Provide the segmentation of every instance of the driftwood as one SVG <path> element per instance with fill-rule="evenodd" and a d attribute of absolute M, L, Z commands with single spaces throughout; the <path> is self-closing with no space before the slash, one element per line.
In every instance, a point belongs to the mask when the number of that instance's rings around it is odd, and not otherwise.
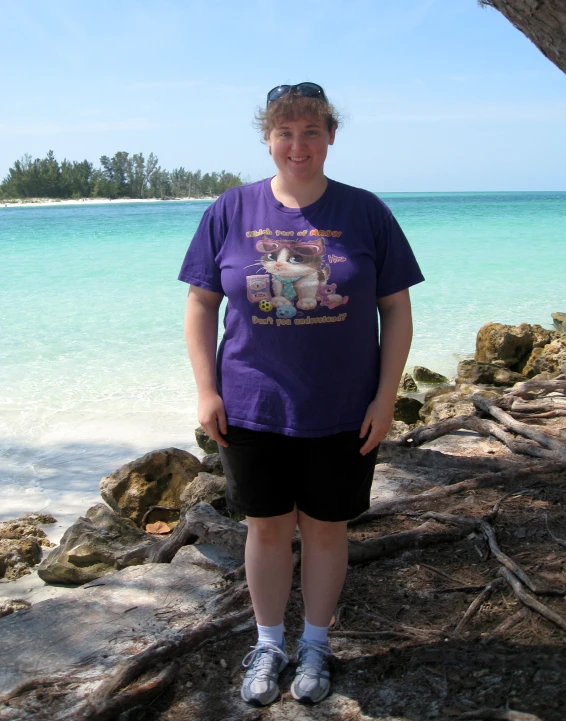
<path fill-rule="evenodd" d="M 566 456 L 566 443 L 550 431 L 546 431 L 539 427 L 524 423 L 517 420 L 496 405 L 492 402 L 476 394 L 472 396 L 472 402 L 477 409 L 483 412 L 491 415 L 507 428 L 517 434 L 534 441 L 543 447 L 551 451 L 556 451 L 558 455 Z"/>
<path fill-rule="evenodd" d="M 511 388 L 504 390 L 504 398 L 509 398 L 518 397 L 526 400 L 535 399 L 547 394 L 556 392 L 561 393 L 566 393 L 566 374 L 561 374 L 554 379 L 546 381 L 536 380 L 527 381 L 517 384 Z"/>
<path fill-rule="evenodd" d="M 497 472 L 518 467 L 518 460 L 514 458 L 503 458 L 495 456 L 487 457 L 478 457 L 458 456 L 431 449 L 416 448 L 399 444 L 399 440 L 381 442 L 378 463 L 387 462 L 399 463 L 405 466 L 415 466 L 437 469 L 443 469 L 467 472 L 471 474 L 486 472 Z"/>
<path fill-rule="evenodd" d="M 491 633 L 493 635 L 503 634 L 515 626 L 523 620 L 529 615 L 529 610 L 524 606 L 519 609 L 519 610 L 496 627 Z"/>

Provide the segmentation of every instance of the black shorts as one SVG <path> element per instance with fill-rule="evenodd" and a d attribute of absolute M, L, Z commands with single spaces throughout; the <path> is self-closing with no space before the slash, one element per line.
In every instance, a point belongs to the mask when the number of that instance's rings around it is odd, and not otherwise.
<path fill-rule="evenodd" d="M 297 438 L 276 433 L 255 431 L 229 425 L 226 437 L 228 448 L 219 447 L 222 462 L 227 481 L 227 503 L 230 510 L 252 517 L 270 517 L 290 513 L 295 507 L 312 518 L 323 521 L 344 521 L 354 518 L 369 508 L 371 489 L 378 448 L 363 456 L 358 452 L 366 440 L 359 438 L 359 431 L 354 430 L 317 438 Z"/>

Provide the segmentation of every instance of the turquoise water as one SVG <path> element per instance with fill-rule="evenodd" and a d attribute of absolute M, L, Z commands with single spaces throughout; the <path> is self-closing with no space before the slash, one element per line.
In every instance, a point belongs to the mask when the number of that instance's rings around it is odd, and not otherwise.
<path fill-rule="evenodd" d="M 187 288 L 175 280 L 187 245 L 208 202 L 153 203 L 0 208 L 0 248 L 2 263 L 0 301 L 0 514 L 8 515 L 13 509 L 80 505 L 95 494 L 100 477 L 122 462 L 153 448 L 174 445 L 195 451 L 193 432 L 196 422 L 196 393 L 183 342 L 182 323 Z M 416 335 L 408 365 L 420 364 L 453 376 L 458 359 L 473 355 L 476 332 L 484 322 L 551 324 L 551 311 L 566 311 L 566 193 L 380 194 L 393 210 L 411 242 L 427 280 L 412 291 Z"/>

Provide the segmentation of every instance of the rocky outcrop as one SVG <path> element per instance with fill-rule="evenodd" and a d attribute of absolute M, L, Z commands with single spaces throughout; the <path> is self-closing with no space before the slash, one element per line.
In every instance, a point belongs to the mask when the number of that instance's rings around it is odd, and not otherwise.
<path fill-rule="evenodd" d="M 418 388 L 416 383 L 412 376 L 408 373 L 404 373 L 399 384 L 399 390 L 405 392 L 417 392 Z"/>
<path fill-rule="evenodd" d="M 411 428 L 406 422 L 393 420 L 389 430 L 384 440 L 395 440 L 409 432 Z M 379 464 L 379 458 L 378 461 Z"/>
<path fill-rule="evenodd" d="M 141 545 L 159 543 L 158 539 L 140 530 L 133 521 L 120 516 L 106 506 L 100 503 L 90 508 L 84 517 L 80 517 L 64 534 L 59 545 L 41 564 L 38 570 L 39 577 L 48 583 L 81 584 L 91 581 L 107 573 L 132 565 L 137 565 L 142 562 L 139 557 L 128 559 L 128 554 L 133 548 Z"/>
<path fill-rule="evenodd" d="M 461 386 L 452 386 L 434 389 L 425 395 L 425 402 L 420 412 L 420 418 L 427 424 L 433 424 L 445 419 L 461 415 L 469 415 L 474 413 L 475 409 L 470 399 L 473 394 L 477 393 L 490 400 L 494 400 L 503 394 L 503 389 L 488 389 L 475 385 L 463 385 Z"/>
<path fill-rule="evenodd" d="M 434 385 L 446 384 L 449 382 L 447 377 L 421 366 L 415 366 L 413 370 L 413 376 L 416 381 L 420 383 Z"/>
<path fill-rule="evenodd" d="M 476 341 L 476 352 L 473 360 L 483 363 L 491 363 L 508 369 L 526 375 L 525 367 L 534 351 L 545 346 L 555 338 L 556 332 L 542 328 L 539 324 L 531 325 L 524 323 L 518 326 L 505 325 L 498 323 L 487 323 L 479 330 Z"/>
<path fill-rule="evenodd" d="M 48 540 L 44 531 L 40 528 L 38 524 L 52 524 L 56 523 L 56 519 L 49 515 L 43 514 L 29 513 L 19 519 L 0 522 L 0 539 L 8 539 L 13 540 L 17 539 L 32 538 L 40 545 L 44 547 L 52 547 L 55 545 Z"/>
<path fill-rule="evenodd" d="M 411 425 L 419 421 L 419 412 L 423 404 L 416 399 L 403 396 L 397 396 L 394 408 L 394 420 L 403 422 Z"/>
<path fill-rule="evenodd" d="M 178 507 L 181 493 L 203 468 L 199 460 L 190 453 L 174 448 L 170 448 L 151 452 L 140 458 L 123 466 L 102 480 L 100 486 L 102 499 L 117 513 L 132 520 L 139 525 L 150 506 L 169 506 Z"/>
<path fill-rule="evenodd" d="M 194 480 L 188 485 L 181 495 L 180 501 L 181 505 L 181 516 L 190 508 L 200 502 L 205 502 L 218 510 L 225 507 L 226 479 L 217 475 L 205 472 L 200 472 Z"/>
<path fill-rule="evenodd" d="M 566 313 L 556 312 L 557 313 L 552 313 L 552 317 L 555 328 L 560 332 L 566 332 Z"/>
<path fill-rule="evenodd" d="M 524 374 L 530 378 L 541 373 L 549 373 L 554 375 L 566 372 L 566 333 L 556 338 L 543 347 L 538 347 L 534 349 L 524 368 Z"/>
<path fill-rule="evenodd" d="M 31 603 L 27 601 L 22 599 L 0 598 L 0 618 L 11 614 L 17 611 L 23 610 L 27 609 L 31 607 Z"/>
<path fill-rule="evenodd" d="M 206 454 L 214 454 L 218 452 L 218 446 L 217 442 L 210 438 L 208 434 L 204 430 L 200 425 L 195 431 L 195 436 L 197 443 L 201 449 L 205 451 Z"/>
<path fill-rule="evenodd" d="M 213 453 L 205 456 L 202 460 L 201 464 L 203 472 L 211 473 L 215 475 L 222 476 L 224 475 L 224 472 L 220 456 L 218 453 Z"/>
<path fill-rule="evenodd" d="M 457 370 L 456 384 L 471 384 L 490 385 L 508 387 L 526 380 L 526 376 L 512 371 L 505 367 L 501 367 L 490 363 L 478 362 L 474 360 L 464 360 L 459 363 Z"/>
<path fill-rule="evenodd" d="M 41 547 L 38 541 L 34 538 L 14 538 L 0 539 L 0 578 L 7 580 L 14 580 L 30 573 L 32 567 L 39 563 L 41 556 Z"/>

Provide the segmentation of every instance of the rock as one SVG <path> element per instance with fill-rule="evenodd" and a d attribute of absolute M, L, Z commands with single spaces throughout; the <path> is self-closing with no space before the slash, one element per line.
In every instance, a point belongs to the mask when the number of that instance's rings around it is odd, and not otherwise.
<path fill-rule="evenodd" d="M 413 370 L 413 377 L 419 383 L 435 385 L 446 384 L 450 381 L 445 376 L 420 366 L 415 366 Z"/>
<path fill-rule="evenodd" d="M 41 557 L 41 546 L 35 538 L 18 538 L 16 539 L 0 539 L 0 577 L 9 580 L 14 580 L 30 573 L 30 569 L 40 561 Z"/>
<path fill-rule="evenodd" d="M 48 540 L 44 531 L 37 525 L 36 514 L 28 514 L 27 516 L 11 521 L 0 522 L 0 539 L 14 539 L 33 538 L 41 545 L 45 547 L 52 547 L 55 545 Z M 54 518 L 52 522 L 56 522 Z"/>
<path fill-rule="evenodd" d="M 535 348 L 525 366 L 524 373 L 528 378 L 530 378 L 541 373 L 548 373 L 557 374 L 561 372 L 566 372 L 566 335 L 559 336 L 543 347 Z"/>
<path fill-rule="evenodd" d="M 566 332 L 566 313 L 556 312 L 557 313 L 552 313 L 552 317 L 554 325 L 557 330 L 561 332 Z"/>
<path fill-rule="evenodd" d="M 526 380 L 526 376 L 512 371 L 507 368 L 503 368 L 490 363 L 480 362 L 473 360 L 464 360 L 459 363 L 457 370 L 456 384 L 476 384 L 502 386 L 507 387 Z"/>
<path fill-rule="evenodd" d="M 198 426 L 195 431 L 195 435 L 197 443 L 201 449 L 205 451 L 205 453 L 209 454 L 213 454 L 218 453 L 218 446 L 217 442 L 210 438 L 201 426 Z"/>
<path fill-rule="evenodd" d="M 226 488 L 226 479 L 217 475 L 205 472 L 200 472 L 194 480 L 188 484 L 186 488 L 181 495 L 181 516 L 190 508 L 200 502 L 207 502 L 217 510 L 224 508 L 226 504 L 225 498 Z"/>
<path fill-rule="evenodd" d="M 407 392 L 417 392 L 418 390 L 417 384 L 411 375 L 407 373 L 404 373 L 399 384 L 399 390 Z"/>
<path fill-rule="evenodd" d="M 420 412 L 420 417 L 426 424 L 433 424 L 445 419 L 461 415 L 469 415 L 474 413 L 475 409 L 470 398 L 475 392 L 491 400 L 495 400 L 503 394 L 503 389 L 487 389 L 474 385 L 463 385 L 458 387 L 452 386 L 445 388 L 437 388 L 426 394 L 424 404 Z"/>
<path fill-rule="evenodd" d="M 126 554 L 134 548 L 144 543 L 148 544 L 159 543 L 158 539 L 140 530 L 133 521 L 120 516 L 103 504 L 99 503 L 89 509 L 84 517 L 80 517 L 64 534 L 59 545 L 39 566 L 38 574 L 46 583 L 84 584 L 110 572 L 131 565 L 140 565 L 140 559 L 128 559 Z"/>
<path fill-rule="evenodd" d="M 209 618 L 202 610 L 206 602 L 223 590 L 222 572 L 210 565 L 205 567 L 187 563 L 181 566 L 164 563 L 127 568 L 107 575 L 103 581 L 68 591 L 64 596 L 34 603 L 28 611 L 13 614 L 1 620 L 0 667 L 0 696 L 18 695 L 17 701 L 11 701 L 10 706 L 0 703 L 0 717 L 20 720 L 33 718 L 64 719 L 79 718 L 85 698 L 89 698 L 98 685 L 123 663 L 185 628 L 195 627 Z M 48 688 L 38 705 L 35 691 L 30 698 L 21 691 L 23 683 L 46 675 L 61 678 L 69 677 L 74 683 L 64 685 L 62 694 L 52 693 L 53 687 Z M 140 719 L 140 709 L 129 716 Z M 109 714 L 113 719 L 121 715 L 117 712 Z"/>
<path fill-rule="evenodd" d="M 100 488 L 102 498 L 116 512 L 140 525 L 146 510 L 155 505 L 178 507 L 180 496 L 188 482 L 192 481 L 202 467 L 200 461 L 190 453 L 174 448 L 170 448 L 151 452 L 136 460 L 123 466 L 101 480 Z"/>
<path fill-rule="evenodd" d="M 201 463 L 203 471 L 214 474 L 214 475 L 223 476 L 224 472 L 222 465 L 220 455 L 217 453 L 213 453 L 215 454 L 206 455 L 203 459 Z"/>
<path fill-rule="evenodd" d="M 410 431 L 410 426 L 406 423 L 402 421 L 393 420 L 390 428 L 386 436 L 385 435 L 385 440 L 395 440 L 400 437 L 406 433 Z"/>
<path fill-rule="evenodd" d="M 547 330 L 538 325 L 531 325 L 524 323 L 518 326 L 505 325 L 497 323 L 487 323 L 479 330 L 476 341 L 476 352 L 473 360 L 483 363 L 501 362 L 504 367 L 516 372 L 524 373 L 524 367 L 534 348 L 541 347 L 549 343 L 556 334 L 552 331 Z"/>
<path fill-rule="evenodd" d="M 31 603 L 22 599 L 0 598 L 0 618 L 11 614 L 17 611 L 26 609 L 31 607 Z"/>
<path fill-rule="evenodd" d="M 416 423 L 419 419 L 419 412 L 423 404 L 419 400 L 403 396 L 397 396 L 394 408 L 394 421 L 402 421 L 410 425 Z"/>

